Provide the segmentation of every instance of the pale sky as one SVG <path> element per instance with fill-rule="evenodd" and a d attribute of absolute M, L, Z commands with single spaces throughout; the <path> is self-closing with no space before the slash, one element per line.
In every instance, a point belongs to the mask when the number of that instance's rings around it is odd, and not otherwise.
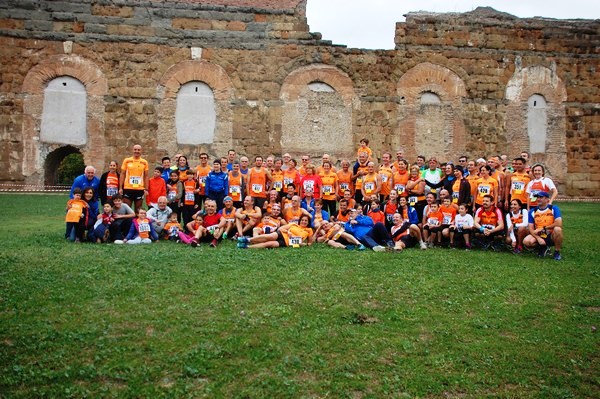
<path fill-rule="evenodd" d="M 311 32 L 321 32 L 323 40 L 331 40 L 335 44 L 343 44 L 351 48 L 394 49 L 395 22 L 405 22 L 404 14 L 416 11 L 445 12 L 469 12 L 480 6 L 489 6 L 499 11 L 508 13 L 523 18 L 538 16 L 560 19 L 600 19 L 600 0 L 490 0 L 484 1 L 468 0 L 333 0 L 307 0 L 307 19 Z"/>

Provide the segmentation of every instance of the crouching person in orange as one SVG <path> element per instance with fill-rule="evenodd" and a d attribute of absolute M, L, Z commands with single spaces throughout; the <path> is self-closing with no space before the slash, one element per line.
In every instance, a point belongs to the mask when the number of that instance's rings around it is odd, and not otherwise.
<path fill-rule="evenodd" d="M 249 238 L 243 236 L 238 238 L 238 248 L 268 248 L 291 247 L 297 247 L 311 245 L 314 241 L 315 237 L 313 231 L 310 227 L 310 217 L 306 215 L 301 215 L 298 224 L 294 223 L 282 226 L 278 231 Z"/>
<path fill-rule="evenodd" d="M 483 249 L 487 249 L 491 246 L 495 250 L 499 250 L 501 247 L 501 243 L 495 241 L 495 238 L 504 235 L 504 224 L 501 211 L 496 207 L 494 198 L 490 195 L 484 195 L 482 199 L 482 206 L 476 211 L 474 219 L 474 225 L 475 237 L 477 240 L 477 244 Z"/>
<path fill-rule="evenodd" d="M 245 196 L 243 203 L 243 207 L 236 210 L 235 216 L 235 220 L 237 231 L 237 236 L 242 237 L 246 235 L 250 235 L 254 228 L 259 222 L 261 218 L 262 213 L 259 207 L 254 205 L 254 198 L 250 196 Z"/>
<path fill-rule="evenodd" d="M 563 240 L 562 223 L 562 219 L 560 211 L 558 207 L 550 204 L 550 197 L 549 193 L 541 191 L 536 194 L 538 207 L 534 208 L 529 211 L 529 234 L 524 238 L 523 243 L 527 247 L 532 248 L 539 245 L 538 256 L 543 258 L 549 251 L 549 247 L 554 245 L 555 249 L 553 257 L 556 261 L 562 259 L 560 252 Z"/>

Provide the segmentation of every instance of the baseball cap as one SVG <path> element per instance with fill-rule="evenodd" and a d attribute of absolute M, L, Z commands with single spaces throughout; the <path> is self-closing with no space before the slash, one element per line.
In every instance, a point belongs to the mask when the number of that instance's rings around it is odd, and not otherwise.
<path fill-rule="evenodd" d="M 548 198 L 550 197 L 549 193 L 542 191 L 537 193 L 536 192 L 535 197 L 544 197 Z"/>

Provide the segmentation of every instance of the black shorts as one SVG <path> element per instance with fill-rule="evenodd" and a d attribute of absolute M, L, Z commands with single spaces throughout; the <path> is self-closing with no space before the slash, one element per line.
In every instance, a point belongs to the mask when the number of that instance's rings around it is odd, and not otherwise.
<path fill-rule="evenodd" d="M 280 248 L 281 247 L 287 247 L 287 245 L 283 236 L 281 232 L 279 231 L 277 231 L 277 237 L 276 242 L 278 242 Z"/>
<path fill-rule="evenodd" d="M 441 231 L 442 230 L 442 226 L 436 227 L 428 226 L 424 226 L 423 229 L 428 231 L 432 233 L 436 233 Z"/>
<path fill-rule="evenodd" d="M 554 246 L 554 243 L 553 238 L 551 233 L 546 236 L 548 237 L 543 238 L 543 239 L 548 247 Z"/>
<path fill-rule="evenodd" d="M 405 235 L 400 238 L 400 241 L 404 243 L 405 247 L 408 248 L 414 247 L 417 243 L 417 239 L 413 237 L 409 234 Z"/>
<path fill-rule="evenodd" d="M 140 190 L 124 189 L 123 192 L 123 197 L 131 201 L 136 201 L 141 200 L 143 199 L 145 190 Z"/>

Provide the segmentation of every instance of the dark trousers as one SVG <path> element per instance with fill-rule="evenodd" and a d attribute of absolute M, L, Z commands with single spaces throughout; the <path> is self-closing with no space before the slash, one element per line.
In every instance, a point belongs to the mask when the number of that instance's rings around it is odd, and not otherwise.
<path fill-rule="evenodd" d="M 362 244 L 369 248 L 372 248 L 379 245 L 386 246 L 393 240 L 390 234 L 382 223 L 378 222 L 373 227 L 365 236 L 359 240 Z"/>

